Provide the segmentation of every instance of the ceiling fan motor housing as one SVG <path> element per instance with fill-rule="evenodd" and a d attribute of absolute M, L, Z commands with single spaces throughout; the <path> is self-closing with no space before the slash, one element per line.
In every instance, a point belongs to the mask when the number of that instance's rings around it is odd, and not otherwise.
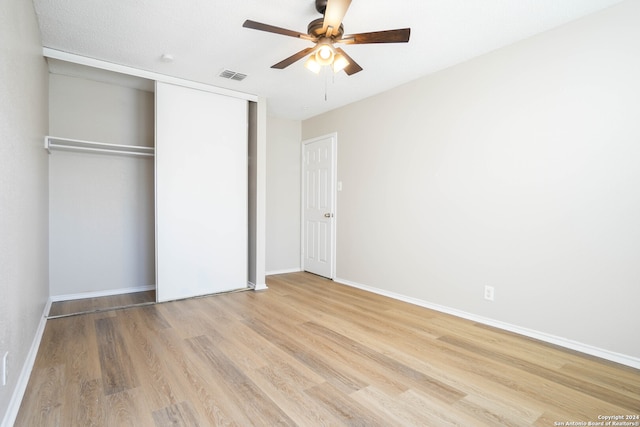
<path fill-rule="evenodd" d="M 307 30 L 307 34 L 313 37 L 317 38 L 321 37 L 325 35 L 323 28 L 324 18 L 320 18 L 310 22 Z M 344 28 L 342 23 L 336 32 L 335 28 L 331 34 L 331 38 L 336 39 L 341 38 L 344 32 Z"/>

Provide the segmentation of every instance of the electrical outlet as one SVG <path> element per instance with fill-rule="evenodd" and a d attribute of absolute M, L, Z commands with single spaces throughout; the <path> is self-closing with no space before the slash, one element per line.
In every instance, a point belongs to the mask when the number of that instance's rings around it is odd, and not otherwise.
<path fill-rule="evenodd" d="M 7 350 L 4 355 L 2 359 L 1 372 L 1 381 L 3 387 L 7 384 L 8 368 L 8 356 L 9 352 Z"/>
<path fill-rule="evenodd" d="M 485 300 L 494 301 L 494 287 L 492 286 L 485 286 L 484 289 L 484 296 Z"/>

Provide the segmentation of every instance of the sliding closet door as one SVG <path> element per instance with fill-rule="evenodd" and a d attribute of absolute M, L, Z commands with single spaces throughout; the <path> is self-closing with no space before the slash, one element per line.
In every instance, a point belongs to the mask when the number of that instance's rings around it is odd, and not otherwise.
<path fill-rule="evenodd" d="M 248 192 L 247 171 L 247 101 L 193 89 L 157 82 L 156 87 L 156 202 L 157 300 L 164 301 L 247 287 L 247 196 Z"/>

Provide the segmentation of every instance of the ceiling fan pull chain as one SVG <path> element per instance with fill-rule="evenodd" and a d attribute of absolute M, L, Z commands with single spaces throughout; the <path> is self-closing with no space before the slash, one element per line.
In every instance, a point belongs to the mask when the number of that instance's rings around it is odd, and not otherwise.
<path fill-rule="evenodd" d="M 325 79 L 325 103 L 328 99 L 327 93 L 328 91 L 328 79 L 327 68 L 329 67 L 323 67 L 324 69 Z"/>

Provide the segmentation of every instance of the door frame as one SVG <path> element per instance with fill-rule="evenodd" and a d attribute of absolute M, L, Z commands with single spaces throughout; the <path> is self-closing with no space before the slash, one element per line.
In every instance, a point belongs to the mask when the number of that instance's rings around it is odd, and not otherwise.
<path fill-rule="evenodd" d="M 331 270 L 329 279 L 333 280 L 336 276 L 336 250 L 338 211 L 337 204 L 337 163 L 338 135 L 336 131 L 331 133 L 301 141 L 301 191 L 300 210 L 301 214 L 300 229 L 301 233 L 300 246 L 300 262 L 301 270 L 305 272 L 305 245 L 306 241 L 305 234 L 305 198 L 306 194 L 305 183 L 305 152 L 304 147 L 309 144 L 325 139 L 330 138 L 332 147 L 331 172 L 331 190 L 332 192 L 331 199 L 333 206 L 333 222 L 331 230 L 331 244 L 330 248 L 331 252 Z"/>

